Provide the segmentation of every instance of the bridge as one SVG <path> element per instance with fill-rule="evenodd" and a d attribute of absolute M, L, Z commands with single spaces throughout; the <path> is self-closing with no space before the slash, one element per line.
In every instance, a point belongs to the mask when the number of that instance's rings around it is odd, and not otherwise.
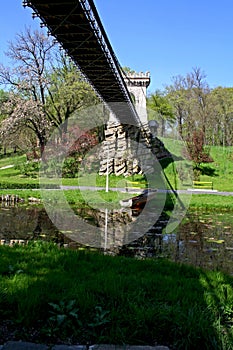
<path fill-rule="evenodd" d="M 55 37 L 69 57 L 74 61 L 86 78 L 96 91 L 106 103 L 119 121 L 120 123 L 141 126 L 141 122 L 128 90 L 119 64 L 102 24 L 93 0 L 23 0 L 23 7 L 29 6 L 33 11 L 32 16 L 41 18 L 41 26 L 46 26 L 50 34 Z"/>
<path fill-rule="evenodd" d="M 103 175 L 114 174 L 127 176 L 142 172 L 147 176 L 156 176 L 160 171 L 160 163 L 155 161 L 165 158 L 172 159 L 170 154 L 159 139 L 151 133 L 146 118 L 142 122 L 131 98 L 129 90 L 137 85 L 145 92 L 150 80 L 149 75 L 137 76 L 130 80 L 129 89 L 119 63 L 110 43 L 102 24 L 93 0 L 23 0 L 23 6 L 29 6 L 33 11 L 32 16 L 40 18 L 42 26 L 46 26 L 49 32 L 60 44 L 63 49 L 79 68 L 82 73 L 108 106 L 118 120 L 118 124 L 109 120 L 105 133 L 105 139 L 102 143 L 102 156 L 99 173 Z M 150 218 L 148 222 L 150 226 L 155 219 Z M 136 100 L 140 101 L 140 95 L 137 93 Z M 137 224 L 137 231 L 141 232 Z M 145 227 L 143 222 L 143 231 Z"/>

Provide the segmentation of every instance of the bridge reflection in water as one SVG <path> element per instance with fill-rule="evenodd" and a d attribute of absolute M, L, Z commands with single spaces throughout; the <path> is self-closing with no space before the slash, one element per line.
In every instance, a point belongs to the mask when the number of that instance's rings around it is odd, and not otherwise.
<path fill-rule="evenodd" d="M 27 244 L 28 241 L 39 240 L 53 241 L 60 246 L 66 247 L 72 249 L 89 249 L 99 250 L 108 254 L 117 255 L 122 255 L 140 258 L 168 258 L 174 261 L 188 263 L 198 266 L 213 269 L 218 269 L 233 274 L 232 260 L 233 256 L 233 247 L 232 224 L 233 216 L 231 212 L 219 213 L 212 214 L 211 212 L 201 213 L 191 213 L 190 218 L 187 214 L 183 224 L 179 226 L 176 233 L 170 234 L 163 234 L 163 229 L 167 223 L 167 218 L 164 214 L 160 217 L 155 226 L 151 227 L 146 234 L 130 242 L 129 237 L 125 237 L 125 227 L 135 221 L 139 213 L 138 211 L 127 208 L 117 210 L 82 208 L 74 208 L 74 211 L 88 224 L 99 228 L 102 235 L 101 240 L 103 244 L 101 250 L 91 246 L 85 246 L 77 241 L 77 232 L 59 232 L 57 228 L 53 225 L 44 209 L 36 206 L 20 206 L 11 207 L 2 207 L 0 210 L 0 218 L 1 222 L 0 231 L 0 239 L 1 244 Z M 150 215 L 155 215 L 152 211 Z M 125 241 L 129 242 L 125 245 Z"/>

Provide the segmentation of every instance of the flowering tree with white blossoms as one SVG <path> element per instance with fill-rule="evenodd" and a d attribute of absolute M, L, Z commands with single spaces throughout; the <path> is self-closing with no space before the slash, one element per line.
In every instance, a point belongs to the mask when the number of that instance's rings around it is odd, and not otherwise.
<path fill-rule="evenodd" d="M 1 125 L 0 134 L 1 140 L 3 144 L 9 144 L 8 138 L 12 144 L 12 135 L 14 142 L 18 142 L 14 139 L 19 137 L 21 133 L 21 142 L 25 134 L 25 142 L 27 138 L 26 128 L 30 134 L 30 130 L 36 137 L 38 141 L 41 155 L 43 153 L 45 145 L 51 129 L 51 124 L 46 117 L 43 111 L 41 104 L 31 98 L 23 99 L 19 96 L 11 93 L 7 102 L 3 106 L 4 110 L 4 114 L 8 114 L 8 118 L 4 119 Z"/>
<path fill-rule="evenodd" d="M 10 43 L 8 52 L 5 54 L 12 60 L 13 64 L 10 68 L 0 65 L 0 84 L 10 86 L 13 93 L 9 99 L 4 105 L 6 120 L 2 123 L 1 134 L 5 141 L 20 131 L 25 134 L 25 129 L 33 131 L 38 140 L 41 152 L 42 152 L 51 128 L 55 127 L 60 129 L 61 137 L 66 130 L 69 117 L 75 112 L 89 105 L 92 105 L 99 102 L 96 95 L 91 87 L 84 79 L 75 65 L 68 61 L 64 54 L 58 50 L 58 45 L 42 31 L 36 30 L 32 32 L 30 28 L 26 28 L 24 33 L 17 34 L 15 42 Z"/>

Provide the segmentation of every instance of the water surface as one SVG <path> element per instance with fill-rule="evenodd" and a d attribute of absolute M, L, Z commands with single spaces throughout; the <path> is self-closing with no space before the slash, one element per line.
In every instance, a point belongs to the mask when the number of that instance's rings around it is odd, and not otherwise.
<path fill-rule="evenodd" d="M 143 236 L 135 225 L 132 232 L 125 228 L 137 221 L 140 212 L 129 208 L 109 210 L 105 208 L 101 209 L 81 208 L 74 207 L 73 210 L 84 223 L 93 228 L 98 227 L 94 239 L 90 236 L 90 242 L 96 247 L 111 254 L 133 256 L 140 258 L 158 258 L 165 257 L 177 262 L 183 262 L 202 267 L 221 270 L 233 274 L 233 211 L 189 210 L 181 225 L 172 234 L 165 234 L 165 228 L 169 218 L 163 213 L 158 219 L 155 212 L 150 212 L 151 218 L 155 217 L 156 224 L 151 226 Z M 59 231 L 49 218 L 43 206 L 27 205 L 0 207 L 0 236 L 1 244 L 11 244 L 20 239 L 22 244 L 28 241 L 39 239 L 53 241 L 66 247 L 78 248 L 93 245 L 84 243 L 90 233 L 84 231 L 83 226 L 73 229 L 71 223 L 67 230 Z"/>

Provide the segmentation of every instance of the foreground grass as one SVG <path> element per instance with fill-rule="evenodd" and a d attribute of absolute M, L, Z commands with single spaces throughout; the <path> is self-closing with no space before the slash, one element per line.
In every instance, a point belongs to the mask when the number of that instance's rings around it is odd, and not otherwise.
<path fill-rule="evenodd" d="M 14 339 L 41 341 L 52 343 L 59 340 L 63 342 L 84 343 L 88 341 L 92 343 L 103 342 L 117 344 L 152 344 L 156 342 L 172 346 L 176 349 L 230 349 L 233 341 L 233 314 L 232 310 L 233 296 L 233 279 L 219 272 L 206 271 L 161 260 L 148 260 L 142 261 L 121 257 L 112 257 L 90 252 L 66 250 L 47 243 L 37 242 L 24 247 L 20 246 L 9 247 L 0 246 L 1 261 L 0 270 L 0 323 L 11 321 L 11 328 L 18 329 Z"/>

